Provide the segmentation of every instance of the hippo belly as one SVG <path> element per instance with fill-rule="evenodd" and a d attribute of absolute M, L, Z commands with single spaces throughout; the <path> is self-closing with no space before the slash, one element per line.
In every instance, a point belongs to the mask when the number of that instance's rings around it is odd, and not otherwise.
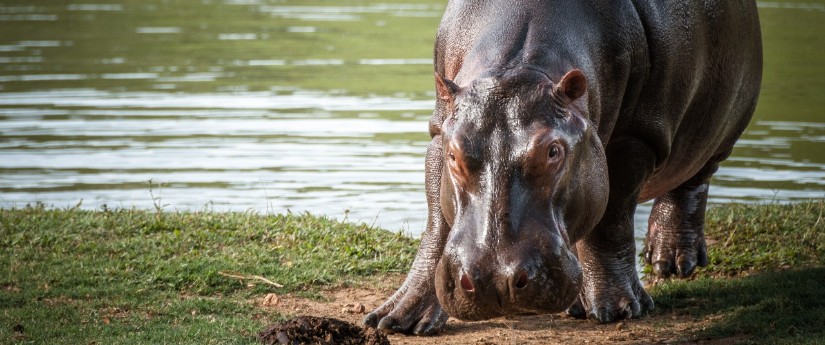
<path fill-rule="evenodd" d="M 450 1 L 444 14 L 435 42 L 436 106 L 430 121 L 431 140 L 425 164 L 428 224 L 408 278 L 393 296 L 364 319 L 365 324 L 396 332 L 426 335 L 439 332 L 449 316 L 471 321 L 524 312 L 549 313 L 562 312 L 603 322 L 638 316 L 654 306 L 637 277 L 633 233 L 633 215 L 637 202 L 655 199 L 645 246 L 645 259 L 658 277 L 687 277 L 707 262 L 703 229 L 709 179 L 728 155 L 752 116 L 760 88 L 762 56 L 758 17 L 754 1 L 692 2 L 526 0 L 514 1 Z"/>

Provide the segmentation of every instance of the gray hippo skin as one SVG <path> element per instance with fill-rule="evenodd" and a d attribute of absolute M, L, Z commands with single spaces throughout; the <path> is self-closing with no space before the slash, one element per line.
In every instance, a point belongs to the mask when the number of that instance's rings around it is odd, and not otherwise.
<path fill-rule="evenodd" d="M 644 255 L 659 277 L 685 277 L 707 263 L 703 226 L 709 180 L 747 125 L 754 111 L 760 86 L 762 62 L 760 32 L 755 1 L 541 0 L 452 0 L 447 6 L 435 42 L 436 107 L 430 122 L 431 141 L 426 158 L 426 191 L 429 210 L 427 226 L 409 276 L 396 293 L 364 319 L 365 324 L 395 332 L 425 335 L 440 332 L 449 316 L 473 321 L 510 314 L 561 312 L 605 322 L 637 316 L 654 306 L 637 278 L 632 217 L 637 203 L 655 198 Z"/>

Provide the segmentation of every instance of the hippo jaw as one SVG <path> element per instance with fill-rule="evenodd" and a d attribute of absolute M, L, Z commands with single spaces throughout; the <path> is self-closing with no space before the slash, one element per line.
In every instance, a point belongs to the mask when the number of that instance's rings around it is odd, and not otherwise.
<path fill-rule="evenodd" d="M 517 242 L 500 250 L 478 246 L 476 242 L 469 245 L 459 245 L 462 236 L 456 236 L 449 241 L 444 254 L 438 264 L 435 277 L 436 292 L 440 303 L 447 313 L 456 318 L 469 321 L 488 319 L 506 315 L 530 313 L 553 313 L 563 311 L 575 301 L 581 288 L 582 280 L 582 271 L 575 256 L 558 236 L 546 236 Z"/>
<path fill-rule="evenodd" d="M 579 239 L 593 229 L 605 210 L 608 194 L 608 182 L 604 148 L 580 109 L 572 103 L 584 94 L 587 85 L 579 70 L 570 71 L 556 84 L 552 84 L 544 73 L 528 68 L 517 68 L 473 81 L 472 85 L 463 89 L 448 80 L 435 76 L 440 99 L 450 102 L 453 112 L 442 124 L 443 167 L 440 196 L 442 214 L 451 228 L 434 276 L 438 301 L 449 315 L 463 320 L 478 320 L 519 313 L 550 313 L 563 311 L 575 301 L 582 287 L 582 269 L 571 249 Z"/>

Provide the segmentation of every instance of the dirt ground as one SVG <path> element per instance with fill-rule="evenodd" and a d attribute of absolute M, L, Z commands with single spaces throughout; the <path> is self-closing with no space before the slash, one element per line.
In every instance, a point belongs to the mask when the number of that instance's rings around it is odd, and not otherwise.
<path fill-rule="evenodd" d="M 711 320 L 694 321 L 690 316 L 663 313 L 656 315 L 604 325 L 568 317 L 562 314 L 510 317 L 478 322 L 464 322 L 450 318 L 444 332 L 434 337 L 418 337 L 393 334 L 388 337 L 392 344 L 420 344 L 424 345 L 441 344 L 635 344 L 736 344 L 746 340 L 739 337 L 709 340 L 691 337 L 692 330 L 698 330 Z M 394 277 L 377 288 L 352 287 L 333 289 L 322 293 L 327 301 L 316 301 L 289 294 L 281 296 L 269 295 L 256 301 L 262 308 L 289 315 L 308 315 L 335 318 L 359 324 L 364 315 L 379 305 L 394 292 L 394 288 L 400 285 L 403 277 Z"/>

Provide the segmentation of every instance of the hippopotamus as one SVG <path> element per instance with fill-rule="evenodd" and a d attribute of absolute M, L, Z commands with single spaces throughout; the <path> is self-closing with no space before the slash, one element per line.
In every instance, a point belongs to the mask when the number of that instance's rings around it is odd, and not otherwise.
<path fill-rule="evenodd" d="M 367 315 L 363 323 L 393 332 L 427 335 L 440 332 L 449 316 L 464 320 L 478 320 L 513 314 L 562 312 L 603 322 L 636 317 L 655 307 L 641 283 L 636 268 L 633 217 L 637 203 L 654 199 L 643 256 L 657 277 L 688 277 L 708 262 L 703 229 L 709 182 L 721 162 L 727 158 L 752 117 L 760 90 L 762 62 L 761 35 L 755 1 L 543 0 L 449 0 L 437 33 L 434 52 L 436 103 L 428 128 L 432 139 L 426 152 L 425 175 L 428 218 L 417 255 L 403 284 L 385 303 Z"/>

